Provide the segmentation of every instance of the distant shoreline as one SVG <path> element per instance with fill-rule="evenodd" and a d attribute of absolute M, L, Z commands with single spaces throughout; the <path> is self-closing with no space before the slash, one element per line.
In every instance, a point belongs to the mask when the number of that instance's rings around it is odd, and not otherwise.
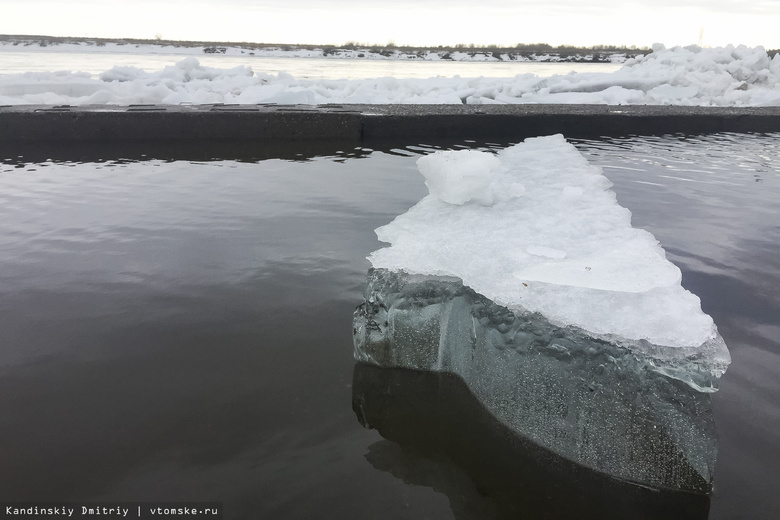
<path fill-rule="evenodd" d="M 563 46 L 553 47 L 546 44 L 520 44 L 514 47 L 484 46 L 460 44 L 454 46 L 420 47 L 385 45 L 371 45 L 349 42 L 343 45 L 273 44 L 268 43 L 181 41 L 157 39 L 59 37 L 35 35 L 0 35 L 0 48 L 17 47 L 22 49 L 34 46 L 56 50 L 66 50 L 100 52 L 131 52 L 135 49 L 154 50 L 161 53 L 188 50 L 187 54 L 268 56 L 349 59 L 482 61 L 511 61 L 621 63 L 636 56 L 651 53 L 651 49 L 611 46 L 579 47 Z"/>

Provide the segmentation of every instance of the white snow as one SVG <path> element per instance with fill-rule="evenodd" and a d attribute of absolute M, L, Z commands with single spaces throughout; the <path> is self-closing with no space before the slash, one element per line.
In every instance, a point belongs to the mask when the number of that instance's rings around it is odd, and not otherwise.
<path fill-rule="evenodd" d="M 485 152 L 436 152 L 417 161 L 428 182 L 431 193 L 404 214 L 376 230 L 379 239 L 392 245 L 373 252 L 369 258 L 374 267 L 426 275 L 454 276 L 479 293 L 515 311 L 539 312 L 558 325 L 574 325 L 598 337 L 623 338 L 635 343 L 644 340 L 661 347 L 699 347 L 718 336 L 712 318 L 702 312 L 699 298 L 681 287 L 681 271 L 666 259 L 665 252 L 650 232 L 631 227 L 631 213 L 618 204 L 610 182 L 560 135 L 528 139 L 495 155 Z M 459 183 L 468 168 L 476 172 L 469 188 L 446 185 Z M 717 353 L 727 365 L 728 353 Z M 452 189 L 457 197 L 441 197 Z M 436 183 L 431 183 L 431 172 L 435 172 Z"/>
<path fill-rule="evenodd" d="M 133 67 L 115 67 L 95 77 L 84 73 L 64 71 L 1 75 L 0 80 L 0 105 L 35 104 L 131 104 L 144 103 L 179 104 L 236 103 L 240 104 L 409 103 L 434 104 L 541 103 L 631 104 L 746 106 L 780 105 L 780 54 L 770 58 L 762 47 L 750 48 L 744 46 L 703 49 L 695 46 L 667 49 L 657 45 L 652 53 L 628 61 L 615 73 L 573 73 L 543 78 L 532 74 L 523 74 L 508 78 L 449 78 L 407 79 L 385 78 L 350 80 L 315 80 L 297 79 L 286 73 L 270 74 L 244 67 L 225 69 L 205 67 L 194 57 L 188 57 L 160 71 L 149 72 Z M 454 52 L 456 59 L 463 57 Z"/>
<path fill-rule="evenodd" d="M 491 205 L 494 200 L 493 188 L 494 177 L 501 168 L 501 162 L 493 156 L 478 151 L 468 150 L 462 150 L 443 154 L 434 154 L 420 158 L 417 162 L 419 170 L 426 179 L 425 183 L 433 197 L 450 204 L 460 205 L 470 201 L 474 201 L 486 205 Z"/>

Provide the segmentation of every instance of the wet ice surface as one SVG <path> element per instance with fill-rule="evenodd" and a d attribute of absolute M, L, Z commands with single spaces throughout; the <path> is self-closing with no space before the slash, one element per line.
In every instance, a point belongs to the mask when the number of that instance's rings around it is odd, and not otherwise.
<path fill-rule="evenodd" d="M 308 161 L 219 161 L 73 162 L 17 159 L 15 151 L 4 153 L 0 176 L 0 331 L 0 428 L 5 449 L 0 454 L 0 496 L 28 499 L 224 500 L 230 517 L 310 518 L 328 511 L 332 517 L 415 518 L 488 518 L 489 504 L 469 513 L 457 508 L 458 496 L 479 496 L 468 475 L 430 452 L 399 453 L 372 431 L 362 430 L 350 408 L 352 372 L 350 321 L 370 265 L 363 258 L 378 246 L 373 230 L 415 204 L 427 191 L 413 163 L 431 147 L 411 147 L 393 152 L 350 152 Z M 780 230 L 777 225 L 780 184 L 776 137 L 722 135 L 699 138 L 648 138 L 575 143 L 588 159 L 603 166 L 621 205 L 632 210 L 632 225 L 651 231 L 682 272 L 682 286 L 701 297 L 703 310 L 714 318 L 734 359 L 712 400 L 720 441 L 710 519 L 778 517 L 776 468 L 780 466 L 780 347 L 778 343 Z M 548 511 L 547 497 L 535 496 L 531 511 Z"/>

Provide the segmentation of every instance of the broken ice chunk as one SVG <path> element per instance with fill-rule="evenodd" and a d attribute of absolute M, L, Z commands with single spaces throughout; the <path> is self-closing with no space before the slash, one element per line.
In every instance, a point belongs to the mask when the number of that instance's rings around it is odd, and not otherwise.
<path fill-rule="evenodd" d="M 717 447 L 709 397 L 730 362 L 730 355 L 711 318 L 702 312 L 699 299 L 681 286 L 681 271 L 667 260 L 663 249 L 649 232 L 631 227 L 629 211 L 618 205 L 609 181 L 560 136 L 529 139 L 498 154 L 440 152 L 420 159 L 421 169 L 436 172 L 431 194 L 391 223 L 376 230 L 379 239 L 391 245 L 372 253 L 364 303 L 354 314 L 355 359 L 379 365 L 446 371 L 460 375 L 488 410 L 519 433 L 565 457 L 617 477 L 657 487 L 709 492 Z M 472 169 L 480 182 L 460 182 L 467 177 Z M 519 184 L 525 188 L 521 196 L 512 195 Z"/>
<path fill-rule="evenodd" d="M 576 326 L 598 338 L 608 338 L 636 352 L 667 360 L 694 357 L 711 371 L 716 380 L 725 370 L 731 360 L 711 318 L 701 311 L 699 299 L 681 286 L 680 270 L 666 259 L 665 252 L 649 232 L 631 227 L 631 213 L 618 204 L 610 182 L 560 135 L 530 139 L 500 152 L 498 156 L 485 152 L 439 152 L 419 159 L 421 171 L 435 172 L 436 183 L 430 182 L 431 194 L 392 222 L 375 230 L 380 240 L 392 244 L 369 255 L 373 267 L 419 274 L 456 277 L 476 292 L 514 311 L 540 313 L 558 326 Z M 514 184 L 523 184 L 526 193 L 519 197 L 507 196 Z M 467 170 L 490 185 L 460 182 L 468 176 Z M 494 195 L 492 204 L 488 205 L 488 191 Z"/>

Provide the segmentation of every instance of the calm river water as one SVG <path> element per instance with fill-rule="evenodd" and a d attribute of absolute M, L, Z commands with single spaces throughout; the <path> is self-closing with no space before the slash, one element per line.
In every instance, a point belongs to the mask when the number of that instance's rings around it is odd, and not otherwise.
<path fill-rule="evenodd" d="M 245 149 L 219 159 L 191 149 L 0 148 L 0 495 L 4 500 L 135 501 L 207 500 L 225 503 L 225 518 L 501 519 L 501 505 L 489 489 L 477 488 L 469 474 L 438 453 L 397 445 L 360 426 L 351 408 L 353 310 L 360 302 L 369 253 L 381 245 L 372 231 L 406 210 L 427 192 L 414 161 L 434 146 L 414 144 L 395 148 L 298 150 L 265 158 Z M 780 135 L 719 135 L 700 137 L 633 138 L 574 142 L 613 181 L 619 202 L 633 212 L 633 225 L 651 230 L 683 273 L 683 285 L 701 297 L 703 309 L 714 317 L 734 359 L 712 401 L 721 441 L 709 519 L 780 519 L 780 320 Z M 534 518 L 560 518 L 569 484 L 564 480 L 550 483 L 550 494 L 522 495 L 533 483 L 518 481 L 515 501 Z M 678 508 L 663 514 L 664 497 L 624 513 L 623 518 L 707 518 L 706 508 L 685 517 Z M 581 507 L 578 518 L 606 518 L 603 507 Z M 449 142 L 442 146 L 478 146 L 473 142 Z"/>

